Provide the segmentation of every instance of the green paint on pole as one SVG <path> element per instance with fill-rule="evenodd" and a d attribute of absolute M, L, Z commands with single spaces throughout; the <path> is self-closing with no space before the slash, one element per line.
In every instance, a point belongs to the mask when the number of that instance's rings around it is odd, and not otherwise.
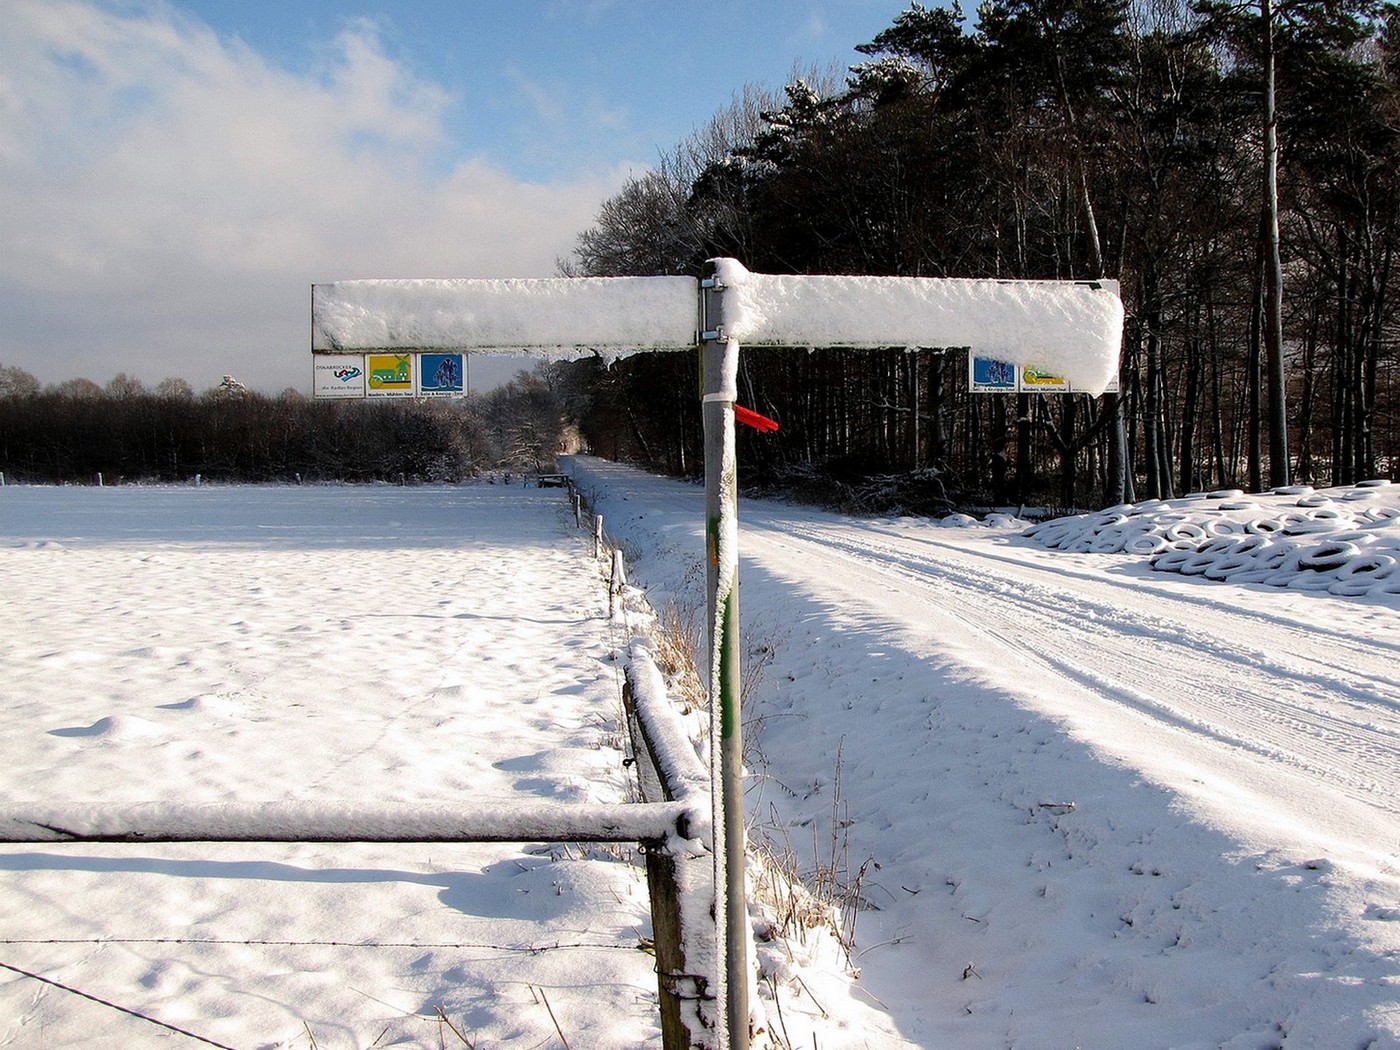
<path fill-rule="evenodd" d="M 721 737 L 725 740 L 731 740 L 738 730 L 741 698 L 730 685 L 739 680 L 738 625 L 738 605 L 736 589 L 732 588 L 722 604 L 721 617 L 722 638 L 720 648 L 721 672 L 720 679 Z"/>

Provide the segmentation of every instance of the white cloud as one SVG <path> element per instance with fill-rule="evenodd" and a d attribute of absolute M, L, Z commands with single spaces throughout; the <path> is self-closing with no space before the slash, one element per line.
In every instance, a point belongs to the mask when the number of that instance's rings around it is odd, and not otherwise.
<path fill-rule="evenodd" d="M 552 90 L 526 75 L 516 68 L 508 68 L 506 72 L 507 76 L 540 119 L 551 123 L 559 121 L 565 116 L 564 99 L 566 92 L 562 85 Z"/>
<path fill-rule="evenodd" d="M 0 45 L 0 214 L 5 215 L 0 260 L 0 310 L 10 321 L 0 333 L 0 363 L 26 367 L 48 382 L 83 374 L 100 381 L 121 370 L 154 382 L 166 375 L 180 375 L 200 387 L 231 371 L 258 388 L 306 385 L 309 365 L 306 301 L 311 281 L 364 276 L 546 276 L 622 177 L 622 170 L 584 174 L 569 184 L 531 185 L 514 179 L 447 140 L 443 119 L 457 103 L 440 87 L 414 78 L 384 53 L 373 24 L 358 21 L 344 29 L 314 74 L 294 75 L 166 6 L 113 10 L 79 0 L 9 0 Z"/>
<path fill-rule="evenodd" d="M 821 15 L 815 11 L 810 13 L 806 22 L 797 35 L 796 39 L 804 42 L 823 40 L 827 33 L 827 27 L 825 21 Z"/>

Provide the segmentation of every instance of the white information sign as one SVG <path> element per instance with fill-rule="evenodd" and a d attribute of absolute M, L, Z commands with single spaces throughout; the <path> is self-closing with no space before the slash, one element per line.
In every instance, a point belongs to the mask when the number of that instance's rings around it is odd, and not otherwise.
<path fill-rule="evenodd" d="M 348 355 L 318 355 L 313 358 L 313 397 L 320 399 L 363 399 L 366 395 L 366 373 L 364 356 L 360 354 Z"/>

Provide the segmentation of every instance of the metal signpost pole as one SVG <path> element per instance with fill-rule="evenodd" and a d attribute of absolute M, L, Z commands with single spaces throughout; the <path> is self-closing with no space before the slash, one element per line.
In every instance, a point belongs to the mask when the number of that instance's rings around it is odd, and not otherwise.
<path fill-rule="evenodd" d="M 700 343 L 705 451 L 709 694 L 712 707 L 711 753 L 714 788 L 715 924 L 714 999 L 725 1004 L 714 1019 L 717 1050 L 748 1050 L 751 944 L 747 909 L 739 669 L 737 511 L 735 432 L 739 334 L 752 346 L 912 347 L 969 346 L 1002 366 L 987 377 L 985 389 L 1015 390 L 1030 368 L 1058 378 L 1056 388 L 1099 393 L 1116 372 L 1124 314 L 1115 282 L 1019 282 L 752 274 L 734 259 L 710 260 L 701 285 Z M 312 300 L 312 353 L 343 356 L 347 373 L 371 372 L 369 354 L 409 355 L 474 350 L 572 357 L 609 348 L 621 353 L 657 350 L 694 351 L 696 281 L 684 276 L 517 280 L 348 281 L 314 286 Z M 777 424 L 739 409 L 741 419 L 769 430 Z M 333 387 L 320 396 L 353 396 Z"/>
<path fill-rule="evenodd" d="M 738 609 L 737 492 L 734 409 L 737 392 L 738 342 L 724 335 L 723 290 L 710 268 L 702 284 L 702 394 L 705 453 L 707 594 L 712 761 L 715 798 L 715 873 L 717 944 L 717 968 L 728 1039 L 720 1044 L 736 1050 L 749 1047 L 748 959 L 750 938 L 745 881 L 745 833 L 742 782 Z"/>

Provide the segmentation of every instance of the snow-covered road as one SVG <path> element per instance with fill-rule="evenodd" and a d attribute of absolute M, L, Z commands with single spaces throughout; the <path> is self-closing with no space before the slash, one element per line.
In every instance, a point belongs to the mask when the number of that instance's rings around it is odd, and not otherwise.
<path fill-rule="evenodd" d="M 1393 608 L 1290 592 L 1262 594 L 1199 579 L 1163 578 L 1146 571 L 1141 559 L 1121 557 L 1105 568 L 1103 556 L 1052 555 L 1001 536 L 988 543 L 975 532 L 856 522 L 815 522 L 766 508 L 750 509 L 745 521 L 745 550 L 756 566 L 794 581 L 819 577 L 822 591 L 843 605 L 883 616 L 911 649 L 957 650 L 988 668 L 999 687 L 1036 709 L 1093 727 L 1096 746 L 1135 762 L 1187 795 L 1204 795 L 1175 771 L 1229 777 L 1238 793 L 1260 793 L 1254 803 L 1296 834 L 1383 863 L 1400 863 L 1400 673 L 1400 640 Z"/>
<path fill-rule="evenodd" d="M 945 528 L 915 519 L 858 520 L 755 500 L 741 507 L 742 600 L 747 663 L 757 674 L 745 706 L 751 772 L 747 807 L 756 835 L 795 850 L 806 866 L 863 873 L 855 950 L 862 986 L 886 1005 L 904 1037 L 926 1047 L 1384 1048 L 1400 1044 L 1400 597 L 1352 598 L 1152 572 L 1145 556 L 1050 552 L 1012 527 Z M 638 554 L 636 572 L 655 604 L 693 602 L 701 497 L 698 489 L 586 459 L 577 466 L 614 533 Z"/>

